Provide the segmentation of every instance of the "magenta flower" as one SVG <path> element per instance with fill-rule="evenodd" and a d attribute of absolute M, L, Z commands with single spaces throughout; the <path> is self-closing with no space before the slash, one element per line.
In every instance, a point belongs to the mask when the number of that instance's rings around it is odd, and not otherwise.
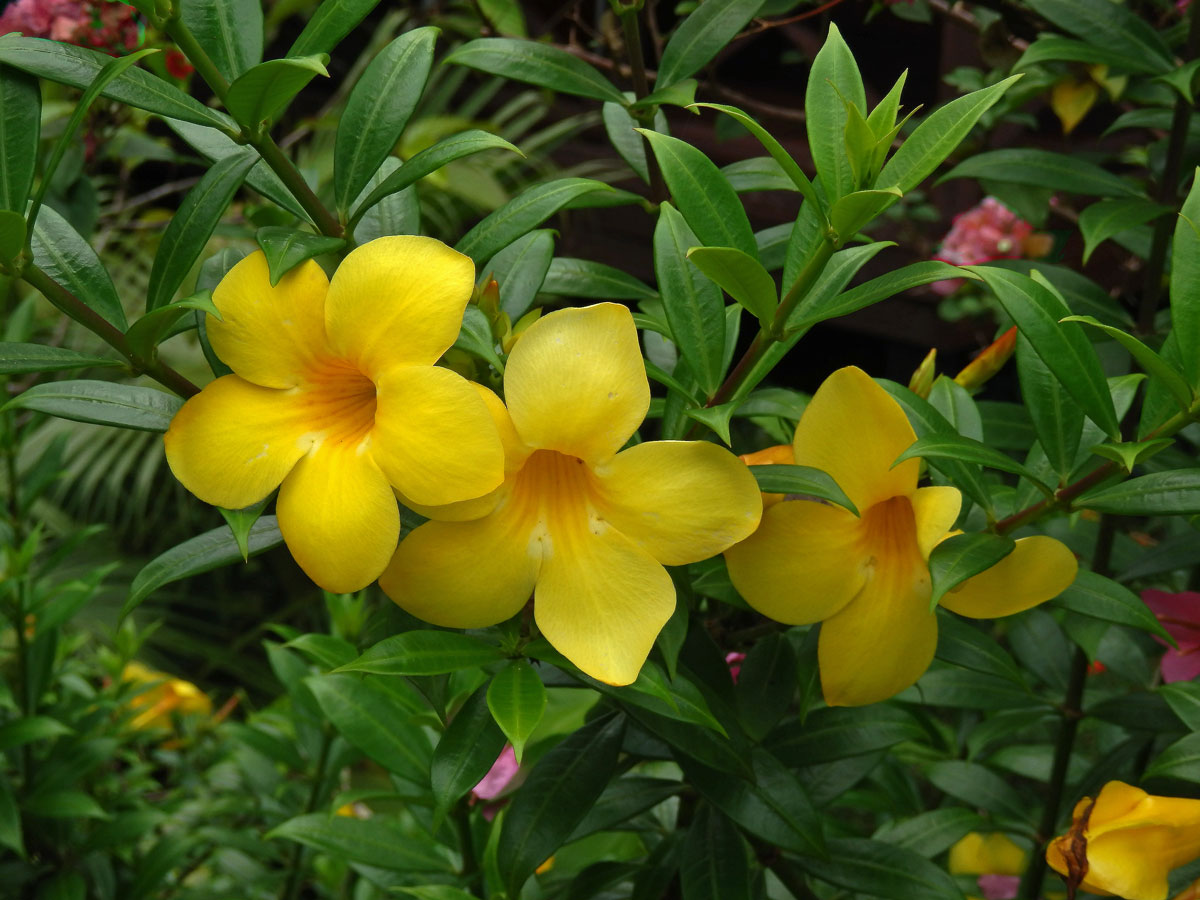
<path fill-rule="evenodd" d="M 731 652 L 725 655 L 725 661 L 728 665 L 730 674 L 734 684 L 737 684 L 742 662 L 745 660 L 747 654 L 739 652 Z"/>
<path fill-rule="evenodd" d="M 1178 645 L 1178 649 L 1169 647 L 1161 660 L 1161 671 L 1164 682 L 1188 681 L 1200 677 L 1200 593 L 1188 591 L 1173 593 L 1157 590 L 1145 590 L 1140 596 Z M 1160 643 L 1167 644 L 1161 638 L 1155 637 Z"/>
<path fill-rule="evenodd" d="M 39 37 L 112 52 L 134 49 L 140 41 L 139 28 L 133 9 L 123 3 L 100 0 L 17 0 L 8 5 L 0 16 L 0 34 L 20 32 L 29 37 Z"/>
<path fill-rule="evenodd" d="M 484 818 L 490 821 L 495 815 L 497 810 L 502 806 L 503 802 L 491 802 L 510 786 L 519 769 L 514 749 L 507 743 L 488 772 L 470 792 L 473 800 L 483 801 L 484 805 L 482 810 Z"/>
<path fill-rule="evenodd" d="M 1025 255 L 1025 243 L 1033 234 L 1033 226 L 1020 218 L 995 198 L 989 196 L 976 206 L 960 214 L 953 219 L 951 227 L 934 258 L 955 265 L 977 265 L 998 259 L 1019 258 Z M 961 279 L 947 279 L 931 284 L 932 289 L 939 294 L 950 295 L 961 285 Z"/>

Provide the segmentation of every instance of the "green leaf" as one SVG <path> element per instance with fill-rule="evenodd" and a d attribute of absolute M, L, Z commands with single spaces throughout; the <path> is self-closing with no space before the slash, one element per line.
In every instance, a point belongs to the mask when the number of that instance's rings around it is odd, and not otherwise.
<path fill-rule="evenodd" d="M 541 285 L 541 292 L 554 295 L 586 299 L 609 300 L 652 300 L 658 298 L 658 292 L 633 276 L 621 270 L 604 264 L 581 259 L 557 257 L 552 260 Z M 685 245 L 694 246 L 694 241 Z"/>
<path fill-rule="evenodd" d="M 695 100 L 695 94 L 698 84 L 696 80 L 690 78 L 658 88 L 631 105 L 636 110 L 654 108 L 663 105 L 670 105 L 682 107 L 687 107 L 693 104 Z"/>
<path fill-rule="evenodd" d="M 8 402 L 2 409 L 24 408 L 76 421 L 164 433 L 183 402 L 178 397 L 153 388 L 89 380 L 44 383 L 32 386 Z"/>
<path fill-rule="evenodd" d="M 837 234 L 839 246 L 852 238 L 865 226 L 903 195 L 896 187 L 879 190 L 869 190 L 859 191 L 845 195 L 835 202 L 830 212 L 830 225 Z"/>
<path fill-rule="evenodd" d="M 465 702 L 452 719 L 435 748 L 430 765 L 430 779 L 435 806 L 434 815 L 435 826 L 456 802 L 478 784 L 496 762 L 505 745 L 505 736 L 495 722 L 486 702 L 486 687 L 480 687 Z"/>
<path fill-rule="evenodd" d="M 952 877 L 939 866 L 907 849 L 878 841 L 855 838 L 839 838 L 828 841 L 828 858 L 803 857 L 795 861 L 811 876 L 850 891 L 896 900 L 962 900 L 963 896 Z"/>
<path fill-rule="evenodd" d="M 878 829 L 871 838 L 915 852 L 926 858 L 942 853 L 971 831 L 979 831 L 984 821 L 975 811 L 955 806 L 950 806 L 924 812 L 906 819 L 892 819 Z"/>
<path fill-rule="evenodd" d="M 928 740 L 928 733 L 911 713 L 900 706 L 884 703 L 867 708 L 825 707 L 813 711 L 803 722 L 793 718 L 768 738 L 768 748 L 779 758 L 789 760 L 793 765 L 806 766 L 836 761 L 844 758 L 872 753 L 906 742 L 923 742 Z"/>
<path fill-rule="evenodd" d="M 1167 71 L 1173 67 L 1173 55 L 1158 32 L 1139 16 L 1126 7 L 1109 3 L 1105 0 L 1029 0 L 1032 9 L 1058 27 L 1094 46 L 1119 54 L 1123 57 L 1143 60 L 1145 64 L 1155 66 L 1156 71 Z"/>
<path fill-rule="evenodd" d="M 264 42 L 264 24 L 263 9 L 259 0 L 188 0 L 179 7 L 178 12 L 183 25 L 189 30 L 225 79 L 231 82 L 260 61 L 262 57 Z"/>
<path fill-rule="evenodd" d="M 264 123 L 272 121 L 287 107 L 298 93 L 317 75 L 329 76 L 324 64 L 329 60 L 323 53 L 309 56 L 292 56 L 263 62 L 246 71 L 230 85 L 225 104 L 234 117 L 247 128 L 257 129 Z"/>
<path fill-rule="evenodd" d="M 375 678 L 333 674 L 307 678 L 305 682 L 315 697 L 323 713 L 346 740 L 393 774 L 420 786 L 425 785 L 432 755 L 432 746 L 424 731 L 409 722 L 411 714 L 403 703 L 397 701 L 391 690 Z"/>
<path fill-rule="evenodd" d="M 0 262 L 11 268 L 23 251 L 25 247 L 27 232 L 26 220 L 20 213 L 5 209 L 0 209 Z"/>
<path fill-rule="evenodd" d="M 390 193 L 378 202 L 368 207 L 361 202 L 357 203 L 362 212 L 361 217 L 350 224 L 354 239 L 357 243 L 362 244 L 383 236 L 420 233 L 420 205 L 416 187 L 410 186 L 398 192 Z M 399 172 L 401 165 L 397 158 L 389 156 L 384 161 L 378 172 L 372 176 L 362 194 L 368 195 L 381 185 L 391 176 Z"/>
<path fill-rule="evenodd" d="M 287 56 L 300 57 L 322 53 L 330 53 L 346 35 L 374 9 L 380 0 L 323 0 L 289 50 Z"/>
<path fill-rule="evenodd" d="M 540 722 L 545 709 L 547 697 L 545 688 L 539 675 L 526 660 L 514 660 L 492 678 L 487 691 L 487 705 L 494 719 L 512 745 L 517 761 L 521 762 L 525 743 Z"/>
<path fill-rule="evenodd" d="M 1186 378 L 1190 386 L 1200 386 L 1200 232 L 1196 231 L 1200 223 L 1200 168 L 1198 168 L 1176 223 L 1172 248 L 1169 294 L 1173 335 L 1178 347 Z"/>
<path fill-rule="evenodd" d="M 730 422 L 738 404 L 735 400 L 713 407 L 704 407 L 685 410 L 686 415 L 710 428 L 727 446 L 731 446 Z"/>
<path fill-rule="evenodd" d="M 757 259 L 757 245 L 747 216 L 736 193 L 720 171 L 704 153 L 683 141 L 646 129 L 637 129 L 649 142 L 679 211 L 703 244 L 709 247 L 731 247 Z"/>
<path fill-rule="evenodd" d="M 454 160 L 486 150 L 503 149 L 524 156 L 517 147 L 502 138 L 481 130 L 469 130 L 445 138 L 417 153 L 403 163 L 399 169 L 388 176 L 361 201 L 357 205 L 349 220 L 356 223 L 366 211 L 388 195 L 401 191 Z"/>
<path fill-rule="evenodd" d="M 1063 484 L 1075 467 L 1075 461 L 1085 421 L 1083 410 L 1070 397 L 1057 378 L 1044 363 L 1026 337 L 1018 333 L 1016 358 L 1021 393 L 1045 457 Z"/>
<path fill-rule="evenodd" d="M 154 591 L 167 584 L 230 564 L 242 559 L 241 551 L 229 527 L 222 526 L 184 542 L 161 554 L 141 569 L 130 586 L 130 593 L 123 606 L 120 615 L 122 620 Z M 258 520 L 249 532 L 249 554 L 254 555 L 283 544 L 275 516 L 268 516 Z"/>
<path fill-rule="evenodd" d="M 306 633 L 289 640 L 283 647 L 290 649 L 298 650 L 323 669 L 330 670 L 353 660 L 357 654 L 356 648 L 349 641 L 330 635 L 315 633 Z M 416 698 L 414 693 L 410 691 L 406 695 L 409 699 L 407 706 L 402 700 L 400 705 L 412 712 L 422 708 Z M 389 694 L 394 697 L 401 695 Z"/>
<path fill-rule="evenodd" d="M 337 672 L 365 672 L 388 675 L 432 675 L 453 672 L 470 667 L 487 665 L 504 658 L 498 647 L 471 636 L 453 631 L 416 630 L 389 637 L 375 644 L 352 662 L 339 668 Z"/>
<path fill-rule="evenodd" d="M 669 86 L 696 73 L 733 39 L 736 34 L 754 17 L 763 5 L 764 0 L 724 0 L 724 2 L 701 4 L 685 18 L 672 35 L 663 51 L 656 81 L 658 87 Z"/>
<path fill-rule="evenodd" d="M 708 277 L 759 320 L 765 329 L 771 326 L 779 302 L 775 281 L 754 257 L 732 247 L 703 246 L 693 247 L 687 251 L 687 259 L 693 263 Z"/>
<path fill-rule="evenodd" d="M 370 63 L 352 90 L 339 119 L 334 148 L 334 181 L 336 206 L 344 214 L 398 142 L 425 88 L 433 62 L 434 47 L 439 29 L 427 26 L 408 31 L 389 43 Z"/>
<path fill-rule="evenodd" d="M 905 194 L 914 189 L 950 155 L 967 136 L 980 118 L 1020 76 L 1012 76 L 995 84 L 951 101 L 929 115 L 917 126 L 883 168 L 876 180 L 876 185 L 882 187 L 896 186 Z"/>
<path fill-rule="evenodd" d="M 1193 681 L 1185 682 L 1181 681 L 1173 683 L 1161 685 L 1157 690 L 1180 720 L 1191 731 L 1200 733 L 1200 684 Z"/>
<path fill-rule="evenodd" d="M 1123 197 L 1114 199 L 1104 199 L 1087 207 L 1079 216 L 1079 227 L 1084 240 L 1083 262 L 1086 264 L 1091 254 L 1100 243 L 1130 228 L 1153 220 L 1169 212 L 1168 208 L 1143 198 L 1133 197 Z"/>
<path fill-rule="evenodd" d="M 466 42 L 445 57 L 442 63 L 463 65 L 486 73 L 548 88 L 558 92 L 626 105 L 627 101 L 623 93 L 590 64 L 560 48 L 527 40 L 504 38 L 485 38 Z"/>
<path fill-rule="evenodd" d="M 893 467 L 906 460 L 917 457 L 929 459 L 955 459 L 1019 475 L 1027 479 L 1049 496 L 1051 488 L 1040 480 L 1033 472 L 1004 453 L 978 440 L 955 433 L 928 434 L 918 439 L 893 462 Z"/>
<path fill-rule="evenodd" d="M 981 276 L 995 293 L 1001 304 L 1045 364 L 1091 419 L 1108 435 L 1115 438 L 1120 432 L 1108 385 L 1093 347 L 1084 335 L 1077 330 L 1061 328 L 1058 321 L 1071 313 L 1064 302 L 1046 284 L 1038 281 L 1038 272 L 1033 279 L 1011 271 L 989 266 L 971 266 L 966 268 Z"/>
<path fill-rule="evenodd" d="M 270 499 L 270 495 L 261 501 L 248 507 L 236 510 L 231 510 L 218 507 L 220 513 L 233 533 L 244 562 L 248 562 L 250 553 L 249 544 L 250 531 L 261 516 Z"/>
<path fill-rule="evenodd" d="M 534 767 L 506 811 L 497 847 L 497 861 L 500 874 L 510 896 L 515 897 L 534 870 L 553 854 L 584 817 L 615 773 L 625 729 L 625 716 L 612 715 L 592 720 L 549 751 Z"/>
<path fill-rule="evenodd" d="M 196 294 L 147 312 L 131 325 L 126 334 L 127 340 L 132 351 L 142 358 L 150 358 L 160 342 L 168 337 L 179 320 L 190 310 L 197 310 L 221 319 L 220 313 L 213 303 L 210 291 L 202 291 Z"/>
<path fill-rule="evenodd" d="M 68 349 L 29 343 L 0 342 L 0 374 L 10 375 L 62 371 L 81 368 L 122 366 L 121 361 L 84 355 Z"/>
<path fill-rule="evenodd" d="M 938 613 L 938 638 L 936 658 L 975 671 L 1004 678 L 1023 688 L 1026 684 L 1019 668 L 1009 653 L 1003 649 L 994 637 L 983 629 L 967 622 L 958 616 L 943 611 Z"/>
<path fill-rule="evenodd" d="M 531 232 L 518 239 L 497 253 L 482 270 L 480 274 L 489 275 L 497 280 L 499 286 L 500 306 L 514 323 L 529 310 L 542 286 L 553 261 L 555 233 L 547 228 Z"/>
<path fill-rule="evenodd" d="M 633 775 L 615 779 L 605 789 L 603 793 L 569 837 L 571 842 L 600 831 L 618 830 L 626 826 L 633 818 L 681 792 L 683 786 L 679 781 Z"/>
<path fill-rule="evenodd" d="M 1117 328 L 1102 323 L 1090 316 L 1069 316 L 1062 318 L 1061 322 L 1078 322 L 1097 328 L 1114 339 L 1129 352 L 1150 377 L 1159 381 L 1168 389 L 1175 400 L 1184 411 L 1189 410 L 1193 397 L 1193 392 L 1184 379 L 1169 363 L 1135 337 Z"/>
<path fill-rule="evenodd" d="M 781 464 L 749 465 L 750 471 L 757 481 L 760 490 L 767 493 L 797 494 L 831 502 L 848 510 L 858 517 L 859 511 L 833 478 L 822 470 L 805 466 Z"/>
<path fill-rule="evenodd" d="M 1058 606 L 1089 617 L 1139 629 L 1158 636 L 1169 642 L 1173 640 L 1139 596 L 1127 588 L 1108 578 L 1090 571 L 1080 570 L 1073 584 L 1057 597 L 1054 603 Z"/>
<path fill-rule="evenodd" d="M 830 23 L 827 38 L 814 60 L 808 78 L 805 97 L 808 139 L 816 169 L 827 195 L 834 202 L 855 190 L 856 185 L 844 138 L 848 116 L 847 104 L 855 105 L 862 113 L 867 107 L 862 79 L 854 57 L 835 24 Z"/>
<path fill-rule="evenodd" d="M 24 216 L 38 158 L 41 110 L 41 91 L 37 80 L 16 69 L 2 65 L 0 69 L 0 208 Z"/>
<path fill-rule="evenodd" d="M 0 37 L 0 62 L 45 79 L 85 90 L 112 58 L 105 53 L 54 41 L 22 37 L 14 33 Z M 164 80 L 136 67 L 126 70 L 100 92 L 107 98 L 158 114 L 227 131 L 233 130 L 235 125 L 227 116 L 200 103 Z"/>
<path fill-rule="evenodd" d="M 268 264 L 270 285 L 276 286 L 282 277 L 302 262 L 323 254 L 337 252 L 345 246 L 345 240 L 298 230 L 284 226 L 264 226 L 256 231 L 255 240 L 263 251 Z"/>
<path fill-rule="evenodd" d="M 52 207 L 43 206 L 37 218 L 32 238 L 33 262 L 54 280 L 69 290 L 87 306 L 116 328 L 125 332 L 127 323 L 124 311 L 110 277 L 95 252 L 67 220 Z"/>
<path fill-rule="evenodd" d="M 574 199 L 594 191 L 613 191 L 610 186 L 595 180 L 583 178 L 562 178 L 529 188 L 478 223 L 455 245 L 455 249 L 473 258 L 479 264 L 492 257 L 500 250 L 539 225 Z"/>
<path fill-rule="evenodd" d="M 0 776 L 0 845 L 11 849 L 24 860 L 25 855 L 20 812 L 6 777 Z"/>
<path fill-rule="evenodd" d="M 1047 62 L 1078 62 L 1107 65 L 1131 73 L 1151 74 L 1163 71 L 1160 63 L 1136 53 L 1130 54 L 1123 50 L 1101 47 L 1091 43 L 1042 32 L 1026 50 L 1014 66 L 1014 70 L 1024 70 L 1036 64 Z"/>
<path fill-rule="evenodd" d="M 496 339 L 493 334 L 492 327 L 485 313 L 476 306 L 468 305 L 465 310 L 460 333 L 453 346 L 477 356 L 495 368 L 497 372 L 503 372 L 504 364 L 496 350 Z"/>
<path fill-rule="evenodd" d="M 110 816 L 91 795 L 77 790 L 46 790 L 39 791 L 24 799 L 22 806 L 26 814 L 37 817 L 71 819 L 82 819 L 87 818 L 106 819 Z"/>
<path fill-rule="evenodd" d="M 680 884 L 683 900 L 750 900 L 754 895 L 751 890 L 751 876 L 745 842 L 737 828 L 722 814 L 707 804 L 702 804 L 696 813 L 687 831 L 679 867 Z M 716 3 L 701 4 L 700 11 L 707 6 L 720 6 Z"/>
<path fill-rule="evenodd" d="M 153 310 L 168 304 L 190 271 L 249 171 L 258 161 L 258 153 L 249 150 L 229 156 L 217 161 L 186 196 L 164 232 L 152 265 L 147 290 L 147 311 Z"/>
<path fill-rule="evenodd" d="M 1173 438 L 1158 438 L 1139 441 L 1102 443 L 1091 448 L 1092 453 L 1120 464 L 1127 473 L 1132 471 L 1133 467 L 1175 444 Z"/>
<path fill-rule="evenodd" d="M 492 25 L 495 31 L 501 34 L 524 38 L 528 36 L 528 32 L 524 17 L 519 0 L 480 0 L 479 5 L 480 10 L 484 16 Z"/>
<path fill-rule="evenodd" d="M 822 321 L 850 314 L 915 287 L 946 279 L 967 277 L 973 280 L 977 277 L 951 264 L 935 260 L 930 260 L 907 265 L 872 279 L 847 291 L 816 295 L 792 321 L 791 328 L 805 329 Z M 862 248 L 849 248 L 849 252 Z"/>
<path fill-rule="evenodd" d="M 950 537 L 934 547 L 929 556 L 929 565 L 932 587 L 930 602 L 931 610 L 938 604 L 945 594 L 972 577 L 988 569 L 1010 554 L 1016 545 L 1011 538 L 999 535 L 983 533 L 968 533 Z"/>
<path fill-rule="evenodd" d="M 1072 193 L 1105 197 L 1128 197 L 1141 198 L 1141 191 L 1136 185 L 1076 156 L 1029 148 L 1015 148 L 985 152 L 969 157 L 940 179 L 938 183 L 957 178 L 986 179 L 995 181 L 1047 188 Z"/>
<path fill-rule="evenodd" d="M 19 718 L 0 727 L 0 751 L 39 741 L 49 741 L 61 736 L 74 733 L 70 727 L 57 720 L 47 716 L 35 715 Z"/>
<path fill-rule="evenodd" d="M 1181 738 L 1164 749 L 1150 764 L 1143 775 L 1145 779 L 1156 778 L 1167 778 L 1200 783 L 1200 733 L 1193 733 Z"/>
<path fill-rule="evenodd" d="M 1076 507 L 1123 515 L 1200 515 L 1200 469 L 1178 469 L 1171 471 L 1154 473 L 1131 479 L 1116 485 L 1087 493 L 1075 502 Z"/>
<path fill-rule="evenodd" d="M 721 167 L 720 171 L 737 193 L 769 191 L 795 191 L 795 187 L 782 168 L 774 159 L 767 156 L 739 160 Z M 762 247 L 757 232 L 756 241 Z M 790 223 L 784 223 L 790 228 Z"/>
<path fill-rule="evenodd" d="M 318 813 L 311 813 L 287 820 L 264 835 L 268 840 L 281 838 L 297 842 L 335 858 L 405 873 L 422 872 L 453 872 L 453 866 L 438 846 L 429 839 L 419 840 L 411 829 L 402 829 L 382 815 L 364 819 Z"/>
<path fill-rule="evenodd" d="M 974 807 L 987 810 L 993 814 L 1001 814 L 1020 821 L 1028 821 L 1036 812 L 1001 776 L 981 764 L 958 760 L 949 760 L 933 764 L 927 769 L 926 775 L 932 784 L 946 793 Z"/>

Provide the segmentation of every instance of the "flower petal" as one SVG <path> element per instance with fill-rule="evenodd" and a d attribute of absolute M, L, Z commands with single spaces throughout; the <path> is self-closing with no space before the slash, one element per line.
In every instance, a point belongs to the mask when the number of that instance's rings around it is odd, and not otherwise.
<path fill-rule="evenodd" d="M 484 400 L 469 382 L 450 370 L 432 366 L 417 366 L 394 369 L 377 382 L 377 405 L 371 439 L 371 454 L 393 486 L 416 504 L 441 505 L 479 497 L 500 486 L 504 476 L 504 453 L 495 424 Z"/>
<path fill-rule="evenodd" d="M 505 392 L 514 426 L 525 443 L 536 448 L 554 450 L 592 462 L 609 458 L 622 447 L 644 419 L 649 406 L 650 392 L 634 323 L 628 308 L 608 302 L 587 307 L 562 309 L 539 319 L 523 334 L 512 351 L 505 373 Z"/>
<path fill-rule="evenodd" d="M 433 238 L 409 235 L 381 237 L 359 247 L 346 256 L 331 280 L 325 307 L 325 323 L 331 344 L 339 355 L 356 363 L 360 369 L 375 380 L 397 365 L 432 365 L 456 341 L 474 285 L 474 265 L 471 259 Z"/>
<path fill-rule="evenodd" d="M 330 353 L 325 333 L 324 308 L 329 282 L 321 266 L 309 259 L 283 276 L 275 287 L 271 287 L 265 254 L 257 250 L 236 264 L 213 290 L 213 302 L 223 317 L 219 320 L 209 314 L 206 323 L 207 334 L 215 352 L 235 373 L 256 384 L 279 388 L 293 387 L 305 380 L 305 373 Z"/>
<path fill-rule="evenodd" d="M 609 684 L 622 685 L 634 682 L 661 628 L 674 611 L 676 599 L 673 582 L 662 566 L 627 538 L 603 522 L 593 521 L 590 528 L 557 528 L 551 533 L 535 592 L 535 620 L 540 630 L 555 648 L 588 675 Z"/>
<path fill-rule="evenodd" d="M 912 458 L 891 469 L 892 462 L 917 439 L 898 402 L 857 367 L 847 367 L 833 372 L 818 389 L 800 419 L 793 443 L 796 464 L 815 467 L 830 474 L 859 510 L 864 511 L 876 503 L 897 496 L 909 496 L 916 490 L 920 461 Z"/>
<path fill-rule="evenodd" d="M 258 502 L 275 489 L 312 444 L 303 393 L 257 386 L 233 374 L 215 380 L 186 402 L 173 419 L 164 439 L 167 460 L 178 481 L 204 502 L 237 510 Z"/>
<path fill-rule="evenodd" d="M 398 605 L 420 619 L 443 627 L 466 628 L 484 627 L 504 621 L 518 612 L 530 598 L 541 563 L 541 545 L 532 540 L 531 523 L 502 509 L 493 514 L 472 521 L 454 522 L 430 521 L 416 528 L 401 542 L 380 581 L 381 588 Z"/>
<path fill-rule="evenodd" d="M 382 472 L 362 446 L 327 441 L 301 460 L 283 483 L 277 502 L 278 523 L 287 546 L 302 569 L 317 585 L 336 594 L 357 591 L 374 581 L 388 564 L 399 539 L 400 519 L 396 500 Z"/>
<path fill-rule="evenodd" d="M 1014 550 L 992 567 L 969 579 L 943 596 L 940 605 L 958 614 L 974 618 L 999 618 L 1023 611 L 1055 597 L 1074 581 L 1078 567 L 1074 554 L 1061 542 L 1047 536 L 1034 536 L 1018 539 Z"/>
<path fill-rule="evenodd" d="M 875 568 L 862 590 L 852 602 L 822 624 L 818 646 L 818 659 L 824 696 L 829 706 L 859 706 L 887 699 L 915 683 L 932 661 L 937 641 L 936 617 L 929 611 L 930 585 L 928 571 L 920 566 L 898 565 Z"/>
<path fill-rule="evenodd" d="M 1180 642 L 1180 649 L 1168 648 L 1162 658 L 1160 667 L 1164 683 L 1171 683 L 1183 681 L 1190 681 L 1200 677 L 1200 644 L 1188 644 Z"/>
<path fill-rule="evenodd" d="M 1085 889 L 1099 889 L 1129 900 L 1166 900 L 1168 893 L 1168 876 L 1172 857 L 1180 850 L 1193 852 L 1188 861 L 1200 852 L 1200 840 L 1192 840 L 1190 847 L 1177 844 L 1180 837 L 1172 828 L 1152 825 L 1122 829 L 1098 836 L 1089 835 L 1087 843 L 1088 872 L 1084 882 Z"/>
<path fill-rule="evenodd" d="M 813 501 L 796 500 L 777 503 L 765 511 L 759 529 L 748 538 L 724 551 L 731 581 L 749 604 L 764 615 L 787 624 L 807 624 L 829 618 L 847 605 L 863 587 L 869 574 L 869 555 L 861 548 L 861 521 L 842 508 Z"/>
<path fill-rule="evenodd" d="M 947 486 L 931 486 L 917 489 L 911 500 L 916 530 L 916 538 L 922 557 L 927 560 L 934 546 L 942 540 L 953 525 L 961 509 L 962 496 L 958 489 Z"/>
<path fill-rule="evenodd" d="M 600 515 L 658 561 L 667 565 L 683 565 L 705 559 L 748 537 L 757 527 L 761 514 L 761 501 L 757 483 L 744 464 L 724 448 L 708 442 L 657 441 L 637 444 L 594 468 L 601 493 Z"/>

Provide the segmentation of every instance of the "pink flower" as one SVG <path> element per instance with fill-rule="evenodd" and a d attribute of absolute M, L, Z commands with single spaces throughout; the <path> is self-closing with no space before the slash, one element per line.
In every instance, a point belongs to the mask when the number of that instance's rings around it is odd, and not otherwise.
<path fill-rule="evenodd" d="M 1018 895 L 1020 880 L 1020 876 L 1010 875 L 989 874 L 979 876 L 977 883 L 985 900 L 1014 900 Z"/>
<path fill-rule="evenodd" d="M 1145 590 L 1140 596 L 1178 645 L 1178 649 L 1168 647 L 1161 661 L 1161 671 L 1164 682 L 1188 681 L 1200 677 L 1200 593 L 1187 591 L 1178 593 L 1171 593 L 1158 590 Z M 1155 637 L 1159 642 L 1165 644 L 1161 638 Z"/>
<path fill-rule="evenodd" d="M 513 747 L 506 745 L 488 772 L 471 791 L 472 798 L 484 802 L 483 815 L 489 821 L 494 817 L 496 810 L 503 804 L 487 802 L 493 800 L 505 791 L 510 785 L 518 771 L 519 767 Z"/>
<path fill-rule="evenodd" d="M 47 38 L 80 46 L 93 47 L 109 51 L 131 50 L 140 43 L 139 27 L 132 8 L 120 2 L 105 2 L 101 0 L 17 0 L 8 5 L 0 16 L 0 33 L 21 32 L 27 36 Z"/>
<path fill-rule="evenodd" d="M 951 227 L 934 258 L 955 265 L 976 265 L 999 259 L 1020 258 L 1024 255 L 1025 243 L 1033 234 L 1033 226 L 1021 219 L 995 198 L 989 196 L 976 206 L 960 214 L 953 219 Z M 954 292 L 961 285 L 961 279 L 947 279 L 930 285 L 935 292 L 945 296 Z"/>
<path fill-rule="evenodd" d="M 746 654 L 739 652 L 729 652 L 725 657 L 732 680 L 736 685 L 740 673 L 741 663 L 746 659 Z"/>

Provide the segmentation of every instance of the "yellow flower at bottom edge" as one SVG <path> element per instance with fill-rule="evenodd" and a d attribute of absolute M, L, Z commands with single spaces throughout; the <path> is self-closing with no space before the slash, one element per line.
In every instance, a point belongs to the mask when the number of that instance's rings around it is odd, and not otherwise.
<path fill-rule="evenodd" d="M 949 851 L 948 872 L 957 875 L 993 875 L 1016 876 L 1023 874 L 1027 865 L 1026 852 L 1003 832 L 988 833 L 970 832 L 952 846 Z"/>
<path fill-rule="evenodd" d="M 1077 887 L 1095 894 L 1120 897 L 1126 900 L 1166 900 L 1168 893 L 1168 876 L 1171 870 L 1200 857 L 1200 800 L 1154 796 L 1122 782 L 1114 781 L 1106 783 L 1095 800 L 1085 797 L 1075 806 L 1071 831 L 1049 843 L 1046 852 L 1047 863 L 1056 871 L 1069 878 L 1083 875 Z"/>
<path fill-rule="evenodd" d="M 824 698 L 830 706 L 862 705 L 886 699 L 913 684 L 929 668 L 937 642 L 937 620 L 929 606 L 931 587 L 927 559 L 932 548 L 947 535 L 961 508 L 960 491 L 944 486 L 917 488 L 920 460 L 912 458 L 892 468 L 893 461 L 917 439 L 899 404 L 860 369 L 848 366 L 833 373 L 818 389 L 800 419 L 793 441 L 794 462 L 830 473 L 861 514 L 825 503 L 800 499 L 776 503 L 764 512 L 761 526 L 751 537 L 725 552 L 731 581 L 750 605 L 768 617 L 792 625 L 822 622 L 817 651 Z M 1040 536 L 1019 539 L 1012 554 L 944 596 L 940 605 L 965 616 L 993 619 L 1020 612 L 1057 595 L 1074 580 L 1078 566 L 1071 551 L 1054 539 Z"/>
<path fill-rule="evenodd" d="M 440 509 L 418 508 L 432 519 L 404 539 L 379 583 L 392 599 L 415 616 L 438 625 L 461 628 L 487 627 L 513 616 L 535 592 L 534 614 L 539 629 L 555 648 L 588 675 L 611 684 L 626 684 L 635 680 L 655 638 L 675 608 L 675 589 L 663 565 L 682 565 L 710 557 L 751 533 L 760 519 L 761 502 L 757 484 L 745 466 L 727 450 L 707 442 L 647 442 L 620 451 L 644 419 L 650 401 L 649 388 L 631 313 L 623 306 L 608 303 L 553 312 L 532 325 L 513 348 L 503 377 L 509 411 L 493 395 L 491 401 L 506 447 L 508 474 L 504 484 L 486 500 Z"/>
<path fill-rule="evenodd" d="M 150 685 L 147 689 L 138 693 L 129 700 L 128 708 L 139 712 L 130 722 L 130 727 L 139 730 L 158 728 L 170 729 L 172 725 L 171 716 L 173 712 L 182 715 L 211 713 L 211 699 L 194 684 L 151 669 L 136 661 L 129 661 L 122 671 L 121 681 L 138 685 Z"/>
<path fill-rule="evenodd" d="M 235 510 L 257 503 L 281 485 L 276 511 L 283 538 L 302 569 L 321 587 L 338 594 L 358 590 L 375 580 L 391 558 L 399 538 L 400 521 L 393 486 L 420 503 L 445 504 L 483 495 L 502 482 L 503 450 L 487 407 L 469 381 L 433 364 L 456 340 L 475 279 L 472 260 L 430 237 L 381 237 L 350 252 L 331 279 L 309 259 L 271 285 L 264 253 L 256 251 L 233 267 L 212 294 L 222 319 L 208 318 L 207 329 L 214 351 L 235 373 L 214 380 L 180 409 L 165 436 L 167 461 L 182 484 L 205 502 Z"/>

